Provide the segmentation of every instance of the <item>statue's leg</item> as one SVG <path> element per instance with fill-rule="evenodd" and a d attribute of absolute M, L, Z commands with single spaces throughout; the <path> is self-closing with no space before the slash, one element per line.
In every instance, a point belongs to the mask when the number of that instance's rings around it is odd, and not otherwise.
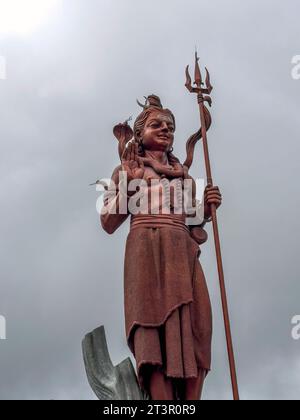
<path fill-rule="evenodd" d="M 200 368 L 198 377 L 196 378 L 187 379 L 186 381 L 185 396 L 185 400 L 197 400 L 201 399 L 202 391 L 205 378 L 207 374 L 207 370 L 201 369 Z"/>
<path fill-rule="evenodd" d="M 164 374 L 162 372 L 158 370 L 154 370 L 151 375 L 150 382 L 150 391 L 151 399 L 154 400 L 174 400 L 173 388 L 173 384 L 171 379 L 166 378 Z"/>

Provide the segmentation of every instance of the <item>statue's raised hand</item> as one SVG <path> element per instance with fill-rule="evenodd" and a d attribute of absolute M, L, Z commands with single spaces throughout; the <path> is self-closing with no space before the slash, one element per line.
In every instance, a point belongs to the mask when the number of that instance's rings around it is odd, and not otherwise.
<path fill-rule="evenodd" d="M 130 141 L 125 148 L 121 159 L 122 165 L 122 170 L 127 172 L 128 182 L 135 179 L 143 179 L 144 174 L 145 170 L 143 161 L 138 155 L 138 145 L 136 142 Z"/>

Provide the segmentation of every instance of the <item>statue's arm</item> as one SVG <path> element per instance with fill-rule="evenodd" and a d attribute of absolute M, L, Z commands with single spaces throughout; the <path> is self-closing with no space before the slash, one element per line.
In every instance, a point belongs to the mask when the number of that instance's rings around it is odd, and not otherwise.
<path fill-rule="evenodd" d="M 194 218 L 190 218 L 190 223 L 188 223 L 190 229 L 191 235 L 199 244 L 206 242 L 207 238 L 207 234 L 204 229 L 205 224 L 211 220 L 211 205 L 214 205 L 217 210 L 222 202 L 222 196 L 220 192 L 219 187 L 215 186 L 207 185 L 205 189 L 203 197 L 201 202 L 196 199 L 196 185 L 194 179 L 192 179 L 193 183 L 192 194 L 192 200 L 194 209 Z"/>
<path fill-rule="evenodd" d="M 128 217 L 129 216 L 128 207 L 128 201 L 127 188 L 123 189 L 120 182 L 120 171 L 122 171 L 122 166 L 120 165 L 115 169 L 111 178 L 111 182 L 109 186 L 107 191 L 105 192 L 103 201 L 104 201 L 100 217 L 101 224 L 104 230 L 109 234 L 113 234 Z"/>

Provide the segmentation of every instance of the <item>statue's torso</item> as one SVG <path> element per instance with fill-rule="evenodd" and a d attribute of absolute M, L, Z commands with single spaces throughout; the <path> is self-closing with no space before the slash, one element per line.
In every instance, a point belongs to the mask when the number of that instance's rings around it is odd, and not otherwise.
<path fill-rule="evenodd" d="M 145 172 L 143 178 L 140 195 L 141 213 L 156 214 L 184 214 L 184 188 L 183 190 L 184 183 L 182 178 L 176 178 L 170 179 L 160 175 L 152 167 L 145 167 Z"/>

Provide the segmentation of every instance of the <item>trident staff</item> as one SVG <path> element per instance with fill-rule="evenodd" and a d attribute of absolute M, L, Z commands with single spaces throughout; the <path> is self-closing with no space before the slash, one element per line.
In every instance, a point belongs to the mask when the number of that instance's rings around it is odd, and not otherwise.
<path fill-rule="evenodd" d="M 202 79 L 197 52 L 195 54 L 195 75 L 194 88 L 192 85 L 192 81 L 189 72 L 189 66 L 186 67 L 186 88 L 192 93 L 196 93 L 200 112 L 201 130 L 203 145 L 206 170 L 207 180 L 207 184 L 213 186 L 213 180 L 211 170 L 208 146 L 207 137 L 207 116 L 209 113 L 204 103 L 207 102 L 211 106 L 212 101 L 210 96 L 209 96 L 213 88 L 210 82 L 210 74 L 206 68 L 206 75 L 205 88 Z M 220 242 L 216 210 L 216 206 L 212 203 L 211 211 L 216 254 L 220 287 L 224 321 L 227 346 L 233 394 L 234 400 L 239 400 L 239 395 L 236 371 L 230 324 L 224 276 Z"/>

